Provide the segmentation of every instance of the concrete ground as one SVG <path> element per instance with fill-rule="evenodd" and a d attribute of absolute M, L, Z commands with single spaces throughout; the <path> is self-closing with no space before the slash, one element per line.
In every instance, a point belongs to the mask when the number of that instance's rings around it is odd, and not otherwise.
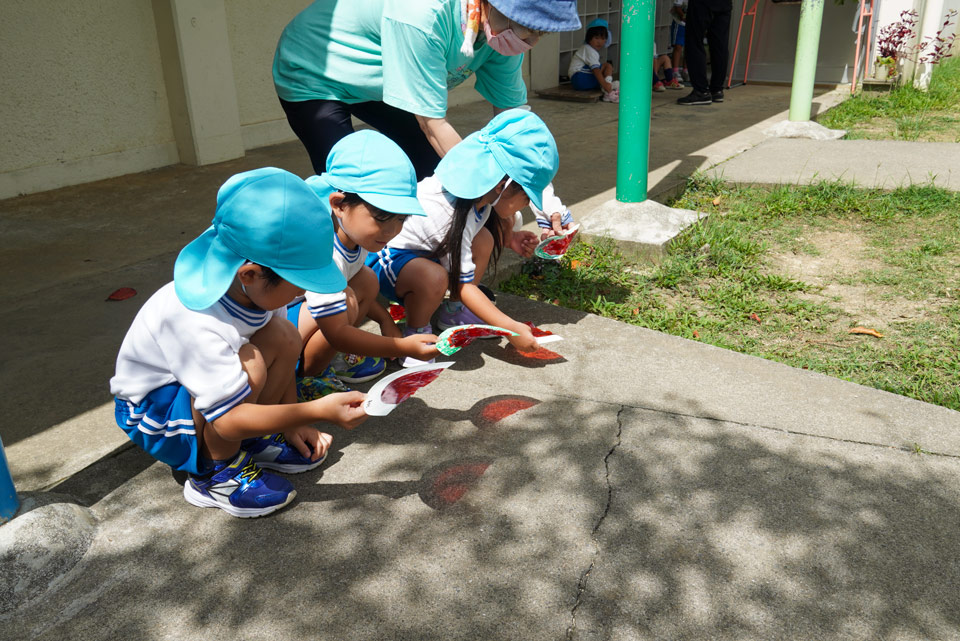
<path fill-rule="evenodd" d="M 497 303 L 515 318 L 532 321 L 565 337 L 550 352 L 528 359 L 502 344 L 484 342 L 461 350 L 452 369 L 386 418 L 374 418 L 350 433 L 333 427 L 334 449 L 324 467 L 293 478 L 299 498 L 272 517 L 248 521 L 187 505 L 171 471 L 130 446 L 114 424 L 107 384 L 122 335 L 142 301 L 168 279 L 178 249 L 208 225 L 217 186 L 233 172 L 273 164 L 307 176 L 309 164 L 298 143 L 253 151 L 245 159 L 203 168 L 182 166 L 0 202 L 0 264 L 4 269 L 3 439 L 18 488 L 28 506 L 80 504 L 80 512 L 61 515 L 82 533 L 76 560 L 49 576 L 6 577 L 0 596 L 0 638 L 9 639 L 935 639 L 960 638 L 960 563 L 956 534 L 960 520 L 960 413 L 575 311 L 501 295 Z M 666 194 L 692 171 L 711 167 L 765 141 L 761 130 L 785 117 L 789 89 L 754 85 L 732 89 L 723 105 L 680 107 L 671 103 L 681 92 L 656 95 L 651 146 L 651 194 Z M 533 101 L 556 135 L 562 156 L 557 188 L 577 216 L 614 196 L 616 106 Z M 61 543 L 40 538 L 19 542 L 21 567 L 35 567 Z M 462 133 L 479 127 L 489 112 L 474 105 L 457 109 L 451 118 Z M 103 300 L 120 286 L 136 287 L 139 295 L 122 303 Z M 764 182 L 762 163 L 749 181 Z M 915 443 L 932 455 L 913 454 Z"/>

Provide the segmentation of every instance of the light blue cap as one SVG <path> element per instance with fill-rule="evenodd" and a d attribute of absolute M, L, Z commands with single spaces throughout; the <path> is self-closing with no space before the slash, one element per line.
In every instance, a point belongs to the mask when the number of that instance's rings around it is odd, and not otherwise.
<path fill-rule="evenodd" d="M 587 25 L 585 32 L 590 30 L 588 29 L 598 26 L 603 26 L 606 30 L 607 36 L 604 47 L 610 47 L 612 40 L 612 34 L 610 29 L 609 24 L 605 19 L 600 18 L 596 18 Z"/>
<path fill-rule="evenodd" d="M 325 202 L 332 191 L 351 192 L 357 194 L 366 202 L 386 212 L 394 214 L 426 216 L 417 198 L 417 184 L 415 170 L 409 158 L 396 143 L 381 133 L 369 130 L 361 130 L 345 136 L 332 147 L 326 162 L 326 171 L 320 176 L 309 177 L 306 182 Z"/>
<path fill-rule="evenodd" d="M 489 0 L 490 4 L 512 21 L 530 29 L 551 32 L 573 31 L 579 29 L 581 24 L 579 19 L 576 0 Z"/>
<path fill-rule="evenodd" d="M 524 109 L 510 109 L 496 116 L 478 132 L 473 133 L 456 145 L 442 158 L 435 171 L 436 176 L 447 191 L 458 197 L 469 199 L 478 198 L 491 191 L 506 175 L 521 186 L 538 209 L 542 209 L 542 193 L 553 179 L 558 169 L 559 159 L 555 140 L 543 121 L 536 115 Z"/>
<path fill-rule="evenodd" d="M 267 167 L 234 175 L 223 184 L 217 195 L 217 206 L 212 226 L 181 251 L 174 265 L 175 292 L 188 309 L 201 310 L 210 307 L 227 292 L 239 268 L 247 261 L 269 267 L 285 280 L 298 287 L 316 293 L 332 293 L 344 290 L 346 282 L 340 270 L 333 261 L 333 227 L 329 209 L 301 178 L 282 169 Z"/>

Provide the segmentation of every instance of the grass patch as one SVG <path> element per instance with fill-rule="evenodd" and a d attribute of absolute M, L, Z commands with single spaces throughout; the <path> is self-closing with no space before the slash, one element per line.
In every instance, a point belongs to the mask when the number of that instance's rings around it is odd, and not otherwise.
<path fill-rule="evenodd" d="M 889 92 L 876 95 L 860 94 L 854 96 L 817 118 L 818 122 L 830 128 L 848 130 L 847 139 L 887 139 L 935 142 L 960 142 L 960 59 L 951 58 L 943 61 L 934 68 L 928 92 L 921 91 L 910 85 L 895 88 Z"/>
<path fill-rule="evenodd" d="M 711 216 L 681 235 L 660 265 L 632 264 L 610 242 L 576 243 L 560 263 L 527 262 L 522 273 L 500 285 L 506 291 L 799 367 L 960 410 L 960 196 L 934 187 L 912 187 L 889 192 L 856 189 L 837 183 L 822 183 L 806 187 L 736 188 L 696 176 L 672 206 L 711 212 Z M 878 329 L 883 338 L 848 333 L 855 325 Z"/>

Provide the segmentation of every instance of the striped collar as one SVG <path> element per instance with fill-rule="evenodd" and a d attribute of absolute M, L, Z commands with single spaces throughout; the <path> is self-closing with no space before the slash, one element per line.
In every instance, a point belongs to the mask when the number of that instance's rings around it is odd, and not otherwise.
<path fill-rule="evenodd" d="M 346 248 L 335 232 L 334 237 L 334 249 L 344 258 L 346 262 L 351 263 L 355 262 L 359 257 L 361 252 L 361 248 L 359 245 L 353 250 Z"/>
<path fill-rule="evenodd" d="M 253 309 L 243 306 L 225 294 L 218 302 L 229 315 L 253 327 L 259 327 L 265 323 L 270 312 L 265 310 Z"/>

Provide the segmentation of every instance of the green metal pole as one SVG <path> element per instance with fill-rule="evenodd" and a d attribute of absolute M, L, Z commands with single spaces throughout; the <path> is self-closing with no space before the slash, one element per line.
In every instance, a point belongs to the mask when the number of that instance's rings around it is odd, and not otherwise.
<path fill-rule="evenodd" d="M 825 0 L 802 0 L 798 31 L 797 46 L 789 112 L 789 121 L 802 122 L 810 120 L 821 26 Z"/>
<path fill-rule="evenodd" d="M 620 94 L 618 131 L 616 199 L 621 202 L 641 202 L 647 199 L 649 151 L 649 131 L 651 108 L 653 63 L 655 0 L 623 0 L 622 17 L 620 63 Z"/>

